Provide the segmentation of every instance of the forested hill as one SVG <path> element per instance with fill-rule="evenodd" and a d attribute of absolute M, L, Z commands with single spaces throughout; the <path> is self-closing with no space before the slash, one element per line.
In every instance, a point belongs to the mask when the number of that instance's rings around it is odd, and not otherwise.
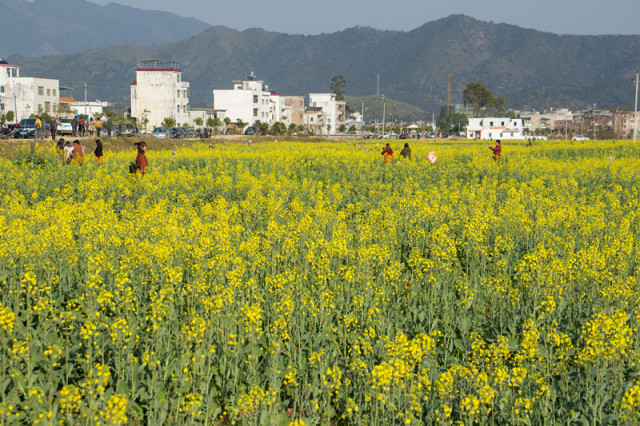
<path fill-rule="evenodd" d="M 357 27 L 334 33 L 310 36 L 285 34 L 256 29 L 239 31 L 220 26 L 212 27 L 189 39 L 170 44 L 139 47 L 131 45 L 100 48 L 71 55 L 40 58 L 12 57 L 11 61 L 22 65 L 23 75 L 40 75 L 60 78 L 62 85 L 80 88 L 85 80 L 91 89 L 88 97 L 128 102 L 129 84 L 135 77 L 136 61 L 140 59 L 167 59 L 181 61 L 185 80 L 191 82 L 191 106 L 212 104 L 211 90 L 232 88 L 231 80 L 244 78 L 251 70 L 274 90 L 289 95 L 304 95 L 310 92 L 328 91 L 331 77 L 341 73 L 347 81 L 346 94 L 354 96 L 372 95 L 376 90 L 376 76 L 380 74 L 380 91 L 389 98 L 407 102 L 427 112 L 437 112 L 446 99 L 447 73 L 451 73 L 452 102 L 461 102 L 463 89 L 470 81 L 483 81 L 495 95 L 504 95 L 510 108 L 570 107 L 575 109 L 596 103 L 601 107 L 623 104 L 633 106 L 634 89 L 630 81 L 636 69 L 640 69 L 640 36 L 588 36 L 558 35 L 509 25 L 484 22 L 462 15 L 453 15 L 408 31 L 383 31 L 365 27 Z"/>
<path fill-rule="evenodd" d="M 190 37 L 209 27 L 207 23 L 191 18 L 185 18 L 166 12 L 146 11 L 113 3 L 103 6 L 83 0 L 37 0 L 30 2 L 23 0 L 0 0 L 0 57 L 16 54 L 32 57 L 76 53 L 88 49 L 129 43 L 144 46 L 156 43 L 170 43 Z"/>

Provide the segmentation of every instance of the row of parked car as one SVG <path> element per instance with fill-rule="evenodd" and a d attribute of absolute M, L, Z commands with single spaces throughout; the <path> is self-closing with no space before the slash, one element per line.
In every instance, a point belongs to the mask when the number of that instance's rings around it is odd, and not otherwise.
<path fill-rule="evenodd" d="M 15 127 L 14 138 L 34 138 L 36 130 L 35 126 L 36 118 L 29 118 L 27 119 L 22 119 Z M 112 129 L 112 136 L 139 136 L 139 131 L 132 123 L 120 123 Z M 71 123 L 71 119 L 65 118 L 59 118 L 56 130 L 56 136 L 69 136 L 73 135 L 73 128 Z M 44 121 L 42 123 L 42 131 L 46 134 L 50 133 L 50 124 Z M 99 136 L 108 136 L 108 130 L 104 127 Z"/>
<path fill-rule="evenodd" d="M 154 138 L 173 138 L 177 139 L 186 138 L 192 138 L 196 136 L 197 130 L 192 127 L 185 128 L 181 127 L 172 127 L 161 126 L 154 128 L 151 134 Z"/>

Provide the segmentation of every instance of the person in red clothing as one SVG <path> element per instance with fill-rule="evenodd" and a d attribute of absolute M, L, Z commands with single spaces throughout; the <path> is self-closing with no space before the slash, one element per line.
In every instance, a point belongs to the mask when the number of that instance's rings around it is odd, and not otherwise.
<path fill-rule="evenodd" d="M 389 143 L 387 143 L 381 154 L 383 155 L 384 164 L 392 164 L 393 160 L 393 152 L 391 148 Z"/>
<path fill-rule="evenodd" d="M 499 160 L 501 156 L 501 142 L 500 140 L 496 140 L 496 145 L 495 147 L 491 147 L 489 144 L 489 149 L 493 151 L 493 159 L 495 160 Z"/>
<path fill-rule="evenodd" d="M 147 146 L 146 142 L 142 141 L 136 143 L 138 149 L 138 153 L 136 159 L 136 168 L 141 172 L 142 176 L 144 176 L 149 166 L 149 164 L 145 154 Z"/>

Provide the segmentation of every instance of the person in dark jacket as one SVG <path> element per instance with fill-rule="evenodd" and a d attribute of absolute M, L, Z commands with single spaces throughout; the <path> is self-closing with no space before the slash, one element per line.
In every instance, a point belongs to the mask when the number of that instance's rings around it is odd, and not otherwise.
<path fill-rule="evenodd" d="M 493 159 L 495 160 L 499 160 L 501 156 L 501 142 L 500 140 L 496 140 L 496 145 L 495 147 L 491 147 L 489 144 L 489 149 L 493 151 Z"/>
<path fill-rule="evenodd" d="M 97 165 L 101 163 L 101 159 L 103 155 L 103 148 L 101 140 L 97 139 L 96 142 L 96 147 L 93 152 L 96 158 Z"/>
<path fill-rule="evenodd" d="M 405 142 L 404 147 L 400 153 L 400 154 L 403 158 L 411 160 L 411 148 L 410 148 L 408 143 L 406 143 Z"/>
<path fill-rule="evenodd" d="M 49 125 L 50 125 L 50 130 L 52 142 L 55 139 L 57 132 L 58 123 L 56 117 L 51 117 Z"/>

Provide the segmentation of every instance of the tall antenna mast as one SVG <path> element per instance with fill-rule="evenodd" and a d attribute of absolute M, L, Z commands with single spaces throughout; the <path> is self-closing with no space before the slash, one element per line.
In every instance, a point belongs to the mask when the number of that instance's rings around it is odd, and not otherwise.
<path fill-rule="evenodd" d="M 380 75 L 375 76 L 377 77 L 377 83 L 376 92 L 376 96 L 380 96 Z"/>

